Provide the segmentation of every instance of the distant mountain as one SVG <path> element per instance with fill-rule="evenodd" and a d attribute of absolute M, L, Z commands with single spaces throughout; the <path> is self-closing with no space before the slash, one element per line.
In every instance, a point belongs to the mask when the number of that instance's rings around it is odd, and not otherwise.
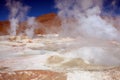
<path fill-rule="evenodd" d="M 61 22 L 59 17 L 54 13 L 49 13 L 51 14 L 46 14 L 38 17 L 37 16 L 36 21 L 41 24 L 40 26 L 39 24 L 39 28 L 35 30 L 35 33 L 39 34 L 42 33 L 54 33 L 52 32 L 57 33 L 59 30 Z"/>
<path fill-rule="evenodd" d="M 46 14 L 41 16 L 36 17 L 35 22 L 38 24 L 36 28 L 35 29 L 35 34 L 41 34 L 52 33 L 54 33 L 52 32 L 57 33 L 59 28 L 60 28 L 60 22 L 61 24 L 59 17 L 54 13 L 48 13 L 50 14 Z M 8 21 L 0 21 L 0 35 L 8 35 L 10 30 L 10 22 Z M 22 33 L 24 33 L 27 26 L 27 22 L 25 21 L 19 24 L 19 28 L 17 30 L 17 34 Z"/>

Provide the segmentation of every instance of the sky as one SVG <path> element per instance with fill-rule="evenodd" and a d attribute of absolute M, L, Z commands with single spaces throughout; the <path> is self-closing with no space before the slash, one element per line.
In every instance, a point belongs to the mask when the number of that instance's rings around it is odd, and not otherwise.
<path fill-rule="evenodd" d="M 110 14 L 114 16 L 115 15 L 120 15 L 120 0 L 104 0 L 103 5 L 103 11 Z"/>
<path fill-rule="evenodd" d="M 28 15 L 26 15 L 31 17 L 32 16 L 39 16 L 45 14 L 54 12 L 55 14 L 57 11 L 57 10 L 54 5 L 55 5 L 54 2 L 54 0 L 15 0 L 17 1 L 21 1 L 23 5 L 26 5 L 30 7 L 29 12 L 28 10 Z M 0 0 L 0 20 L 7 20 L 8 19 L 9 11 L 5 5 L 6 4 L 6 0 Z"/>
<path fill-rule="evenodd" d="M 55 12 L 56 14 L 57 10 L 55 7 L 55 5 L 54 0 L 17 0 L 15 1 L 20 1 L 25 5 L 30 6 L 30 9 L 27 16 L 31 16 L 29 17 L 33 16 L 37 16 L 36 17 L 41 15 L 53 12 Z M 103 9 L 104 12 L 109 13 L 113 15 L 120 14 L 120 0 L 104 0 Z M 5 5 L 6 4 L 6 0 L 0 0 L 0 20 L 7 20 L 8 19 L 9 11 Z"/>

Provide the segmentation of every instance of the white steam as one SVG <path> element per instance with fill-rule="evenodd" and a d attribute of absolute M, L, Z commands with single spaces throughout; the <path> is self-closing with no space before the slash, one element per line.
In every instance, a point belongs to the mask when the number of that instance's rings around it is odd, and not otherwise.
<path fill-rule="evenodd" d="M 73 0 L 56 0 L 57 5 L 56 6 L 59 10 L 58 16 L 59 15 L 62 19 L 62 26 L 63 30 L 62 35 L 65 34 L 65 35 L 67 34 L 71 36 L 71 35 L 75 37 L 78 37 L 80 35 L 87 37 L 92 37 L 105 39 L 109 39 L 114 40 L 118 39 L 118 36 L 119 34 L 117 30 L 113 25 L 108 23 L 103 19 L 102 18 L 100 15 L 101 15 L 101 12 L 102 0 Z M 74 21 L 74 23 L 73 23 L 66 21 L 68 19 L 73 19 Z M 66 31 L 67 30 L 69 31 Z"/>
<path fill-rule="evenodd" d="M 16 35 L 16 31 L 19 26 L 18 23 L 19 23 L 18 19 L 14 18 L 10 19 L 10 28 L 11 26 L 10 31 L 10 35 L 15 36 Z"/>
<path fill-rule="evenodd" d="M 10 12 L 9 18 L 10 24 L 10 35 L 16 36 L 14 35 L 16 35 L 16 31 L 18 27 L 20 22 L 24 20 L 26 17 L 27 11 L 28 13 L 29 7 L 27 6 L 25 6 L 18 1 L 8 0 L 7 1 L 6 6 L 7 6 Z"/>
<path fill-rule="evenodd" d="M 79 57 L 83 59 L 85 61 L 87 61 L 91 63 L 109 65 L 120 65 L 120 54 L 119 56 L 120 50 L 116 48 L 119 47 L 120 47 L 119 44 L 120 39 L 119 36 L 120 35 L 118 29 L 117 29 L 112 25 L 114 24 L 109 23 L 101 17 L 101 10 L 103 2 L 103 0 L 56 0 L 56 6 L 59 10 L 58 15 L 60 16 L 62 23 L 62 31 L 60 32 L 61 36 L 66 36 L 73 37 L 79 39 L 79 40 L 76 45 L 77 45 L 79 49 L 75 49 L 75 50 L 69 53 L 66 53 L 67 56 L 71 57 Z M 117 47 L 114 47 L 115 45 L 111 43 L 106 43 L 111 41 L 114 40 L 118 41 L 118 43 Z M 106 42 L 105 44 L 103 43 Z M 110 45 L 105 45 L 108 44 Z M 71 56 L 68 55 L 73 55 Z M 82 41 L 83 40 L 85 41 Z"/>
<path fill-rule="evenodd" d="M 32 38 L 34 35 L 34 30 L 37 25 L 36 21 L 35 23 L 35 18 L 33 17 L 29 17 L 28 18 L 27 13 L 30 7 L 28 6 L 23 5 L 21 2 L 13 0 L 5 0 L 7 1 L 6 5 L 8 8 L 10 12 L 9 18 L 10 24 L 10 32 L 9 30 L 10 34 L 11 35 L 15 36 L 21 34 L 25 34 L 23 33 L 18 33 L 17 35 L 17 30 L 18 30 L 20 26 L 19 26 L 21 22 L 24 22 L 22 21 L 27 20 L 27 24 L 25 26 L 26 28 L 25 33 L 28 37 Z"/>
<path fill-rule="evenodd" d="M 27 23 L 27 27 L 25 31 L 26 35 L 30 38 L 33 38 L 34 34 L 34 31 L 37 26 L 38 26 L 37 22 L 35 22 L 35 17 L 30 17 L 29 19 L 28 17 Z"/>

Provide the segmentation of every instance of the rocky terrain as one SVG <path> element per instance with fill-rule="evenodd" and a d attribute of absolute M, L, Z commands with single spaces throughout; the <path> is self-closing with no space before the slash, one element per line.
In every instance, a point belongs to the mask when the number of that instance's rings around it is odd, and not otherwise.
<path fill-rule="evenodd" d="M 0 80 L 119 80 L 120 78 L 120 66 L 119 68 L 120 60 L 120 55 L 118 54 L 120 51 L 120 42 L 118 41 L 107 40 L 103 41 L 97 40 L 95 41 L 91 40 L 87 41 L 86 38 L 82 38 L 76 39 L 78 38 L 64 37 L 59 36 L 58 32 L 60 29 L 61 22 L 57 15 L 53 13 L 50 14 L 48 14 L 37 17 L 36 20 L 37 21 L 39 25 L 35 30 L 35 35 L 37 35 L 33 38 L 28 38 L 28 37 L 24 35 L 20 36 L 12 36 L 8 35 L 10 26 L 9 28 L 10 23 L 8 21 L 4 21 L 0 22 L 0 51 Z M 18 34 L 26 29 L 26 22 L 24 22 L 19 24 L 20 26 L 17 32 L 17 34 Z M 89 54 L 91 54 L 90 59 L 90 61 L 88 57 Z M 108 21 L 110 20 L 107 18 L 103 18 Z M 113 21 L 109 21 L 114 24 L 114 19 Z M 86 55 L 81 55 L 81 54 L 85 54 Z M 119 30 L 119 28 L 117 25 L 116 28 L 117 26 Z M 96 56 L 95 58 L 93 57 Z"/>
<path fill-rule="evenodd" d="M 119 80 L 120 76 L 119 66 L 111 66 L 95 64 L 92 64 L 85 61 L 75 52 L 78 51 L 78 47 L 76 46 L 72 46 L 76 44 L 76 40 L 71 38 L 62 38 L 57 34 L 51 34 L 53 35 L 47 34 L 49 35 L 39 35 L 35 38 L 34 39 L 30 39 L 25 36 L 1 36 L 0 39 L 0 63 L 0 80 L 14 80 L 12 79 L 21 80 L 47 80 L 45 79 L 50 80 L 79 80 L 81 79 L 86 80 L 90 79 L 88 80 Z M 115 42 L 110 45 L 120 47 L 118 44 L 117 46 Z M 87 51 L 87 48 L 91 48 L 90 46 L 86 46 L 85 50 L 86 49 Z M 98 46 L 98 48 L 99 50 L 100 46 Z"/>

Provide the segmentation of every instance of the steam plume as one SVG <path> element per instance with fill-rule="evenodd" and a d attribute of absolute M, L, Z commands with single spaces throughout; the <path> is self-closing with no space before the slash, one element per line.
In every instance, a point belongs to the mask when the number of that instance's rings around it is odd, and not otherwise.
<path fill-rule="evenodd" d="M 18 24 L 26 18 L 27 10 L 28 12 L 29 8 L 28 6 L 25 6 L 21 3 L 17 1 L 13 0 L 7 0 L 6 6 L 7 6 L 10 12 L 9 18 L 10 24 L 10 28 L 11 26 L 10 31 L 10 35 L 14 35 L 15 36 L 16 35 L 16 31 L 19 26 Z"/>
<path fill-rule="evenodd" d="M 16 32 L 19 26 L 20 27 L 19 25 L 20 23 L 21 22 L 25 20 L 27 20 L 27 24 L 25 26 L 26 28 L 25 33 L 28 37 L 32 38 L 34 35 L 34 30 L 37 25 L 37 22 L 36 22 L 34 17 L 29 17 L 28 18 L 27 13 L 30 7 L 28 6 L 23 5 L 21 2 L 13 0 L 7 0 L 6 6 L 7 6 L 10 12 L 9 18 L 10 24 L 10 32 L 9 30 L 10 34 L 11 35 L 16 36 L 17 34 L 17 32 Z M 21 34 L 25 34 L 23 33 L 18 33 Z"/>
<path fill-rule="evenodd" d="M 33 38 L 34 34 L 35 27 L 36 29 L 38 25 L 39 24 L 35 21 L 35 17 L 29 17 L 27 21 L 27 27 L 25 31 L 26 35 L 30 38 Z"/>
<path fill-rule="evenodd" d="M 56 6 L 59 10 L 58 14 L 62 19 L 62 26 L 63 30 L 62 35 L 66 35 L 67 34 L 71 36 L 78 37 L 80 35 L 87 37 L 90 37 L 104 39 L 109 39 L 111 40 L 116 39 L 114 40 L 118 39 L 118 35 L 119 33 L 115 27 L 111 24 L 107 23 L 106 21 L 101 18 L 101 16 L 100 16 L 102 11 L 101 10 L 103 2 L 103 0 L 56 0 L 56 4 L 57 4 Z M 69 22 L 65 19 L 68 18 L 66 19 L 70 18 L 68 19 L 74 19 L 74 23 L 67 23 Z"/>
<path fill-rule="evenodd" d="M 62 31 L 60 32 L 61 36 L 65 36 L 74 37 L 78 39 L 81 39 L 77 42 L 76 42 L 77 44 L 71 46 L 78 46 L 78 48 L 71 52 L 68 52 L 67 55 L 68 56 L 72 58 L 73 57 L 77 58 L 79 57 L 83 59 L 85 61 L 87 61 L 91 63 L 106 65 L 120 65 L 120 60 L 119 51 L 116 47 L 111 44 L 107 43 L 108 42 L 112 40 L 116 40 L 118 41 L 120 40 L 118 36 L 120 35 L 119 31 L 110 23 L 109 23 L 102 18 L 101 16 L 103 4 L 103 0 L 56 0 L 56 6 L 59 10 L 58 15 L 60 16 L 62 23 L 61 28 L 62 26 Z"/>

